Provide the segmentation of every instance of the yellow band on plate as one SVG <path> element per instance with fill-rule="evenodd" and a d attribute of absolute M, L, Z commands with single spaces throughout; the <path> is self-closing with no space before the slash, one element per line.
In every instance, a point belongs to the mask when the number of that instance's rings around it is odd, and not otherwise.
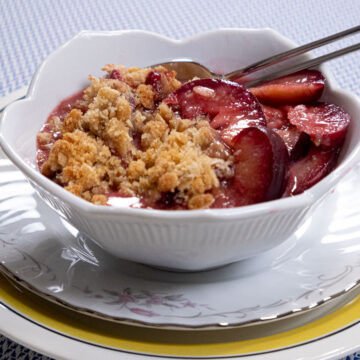
<path fill-rule="evenodd" d="M 152 329 L 120 324 L 100 319 L 96 319 L 65 308 L 47 301 L 25 289 L 13 286 L 11 282 L 4 276 L 0 274 L 0 298 L 3 303 L 32 320 L 48 328 L 78 339 L 108 347 L 129 351 L 155 354 L 185 356 L 219 356 L 245 354 L 267 351 L 282 348 L 315 339 L 340 329 L 359 320 L 360 308 L 360 296 L 338 310 L 315 321 L 292 330 L 284 331 L 277 334 L 279 321 L 272 323 L 235 329 L 208 331 L 174 331 L 162 329 Z M 290 321 L 284 319 L 283 322 Z"/>

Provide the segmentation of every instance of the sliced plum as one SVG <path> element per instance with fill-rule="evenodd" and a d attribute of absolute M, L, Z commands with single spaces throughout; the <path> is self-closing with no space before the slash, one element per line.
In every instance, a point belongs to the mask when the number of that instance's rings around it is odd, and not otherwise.
<path fill-rule="evenodd" d="M 287 114 L 293 107 L 289 106 L 283 106 L 279 108 L 271 107 L 266 105 L 262 105 L 262 107 L 266 120 L 268 127 L 273 129 L 277 134 L 281 136 L 288 150 L 291 160 L 294 161 L 305 155 L 309 149 L 310 141 L 310 137 L 295 126 L 290 124 L 288 119 Z"/>
<path fill-rule="evenodd" d="M 233 140 L 234 155 L 234 178 L 233 185 L 237 192 L 243 200 L 243 205 L 247 205 L 278 198 L 283 192 L 286 186 L 287 182 L 289 166 L 289 158 L 287 150 L 280 136 L 267 127 L 250 127 L 242 130 Z"/>
<path fill-rule="evenodd" d="M 266 126 L 265 118 L 260 105 L 256 98 L 246 89 L 241 85 L 232 82 L 216 79 L 201 79 L 192 81 L 187 83 L 171 94 L 164 100 L 167 104 L 172 105 L 179 111 L 182 117 L 192 119 L 204 114 L 209 114 L 211 120 L 210 125 L 221 132 L 222 139 L 226 144 L 231 145 L 232 139 L 243 129 L 250 126 Z"/>
<path fill-rule="evenodd" d="M 151 85 L 153 89 L 156 94 L 161 92 L 162 90 L 161 78 L 161 74 L 158 72 L 154 71 L 150 71 L 147 76 L 145 82 L 146 85 Z"/>
<path fill-rule="evenodd" d="M 297 104 L 313 102 L 320 98 L 324 89 L 325 83 L 325 79 L 321 72 L 314 70 L 304 70 L 296 73 L 275 79 L 263 84 L 253 87 L 249 89 L 260 101 L 266 104 L 275 105 Z"/>
<path fill-rule="evenodd" d="M 268 127 L 274 129 L 281 129 L 289 126 L 289 122 L 287 116 L 287 111 L 285 111 L 281 108 L 277 108 L 268 106 L 262 104 L 261 106 L 264 114 L 265 116 L 266 122 Z"/>
<path fill-rule="evenodd" d="M 123 81 L 122 75 L 121 74 L 119 70 L 118 69 L 114 69 L 110 72 L 109 77 L 111 79 L 113 79 Z"/>
<path fill-rule="evenodd" d="M 320 103 L 315 106 L 298 105 L 288 112 L 288 116 L 290 123 L 296 126 L 300 130 L 304 132 L 310 136 L 312 141 L 317 145 L 321 145 L 322 148 L 329 148 L 336 147 L 342 144 L 345 138 L 347 130 L 351 120 L 350 115 L 337 105 L 325 103 Z"/>
<path fill-rule="evenodd" d="M 305 157 L 291 165 L 289 175 L 289 179 L 287 187 L 282 197 L 299 194 L 310 188 L 321 180 L 335 168 L 340 150 L 339 148 L 324 150 L 318 147 L 313 144 Z"/>
<path fill-rule="evenodd" d="M 311 142 L 309 135 L 306 134 L 294 126 L 290 126 L 284 129 L 278 130 L 274 130 L 283 140 L 288 150 L 291 161 L 295 161 L 306 155 L 309 149 Z"/>

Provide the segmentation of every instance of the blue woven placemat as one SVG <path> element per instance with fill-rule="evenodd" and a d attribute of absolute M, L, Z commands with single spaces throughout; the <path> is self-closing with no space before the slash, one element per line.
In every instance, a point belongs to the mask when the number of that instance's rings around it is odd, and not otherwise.
<path fill-rule="evenodd" d="M 0 335 L 0 360 L 52 360 L 47 357 L 37 353 L 22 346 L 17 344 L 9 339 L 5 337 Z"/>
<path fill-rule="evenodd" d="M 156 32 L 174 38 L 183 38 L 202 32 L 222 27 L 249 27 L 253 28 L 272 27 L 299 43 L 305 43 L 359 24 L 360 12 L 360 3 L 356 0 L 304 0 L 300 1 L 266 0 L 224 0 L 220 1 L 198 0 L 169 0 L 165 1 L 147 0 L 117 1 L 103 0 L 95 1 L 63 0 L 59 1 L 35 0 L 0 0 L 0 97 L 5 95 L 27 84 L 36 68 L 48 54 L 81 30 L 86 29 L 101 30 L 142 29 Z M 360 66 L 359 68 L 360 52 L 330 62 L 331 67 L 340 85 L 359 94 Z M 342 44 L 354 43 L 352 39 L 345 39 Z M 327 48 L 334 49 L 340 46 L 333 44 Z"/>
<path fill-rule="evenodd" d="M 28 84 L 33 73 L 37 67 L 48 54 L 83 29 L 102 30 L 141 29 L 155 32 L 178 39 L 191 36 L 200 32 L 227 27 L 248 27 L 253 28 L 272 27 L 300 44 L 308 42 L 359 24 L 360 14 L 360 2 L 356 0 L 294 0 L 290 1 L 274 0 L 168 0 L 161 1 L 151 0 L 131 0 L 127 1 L 95 0 L 90 1 L 78 0 L 0 0 L 0 98 Z M 332 61 L 328 64 L 340 86 L 360 95 L 360 51 Z M 0 359 L 39 359 L 42 357 L 0 336 Z M 360 35 L 341 41 L 342 46 L 349 45 L 360 39 Z M 340 44 L 331 44 L 326 49 L 333 50 L 339 48 Z M 352 354 L 347 359 L 360 359 L 360 355 Z M 319 55 L 326 50 L 318 50 Z"/>

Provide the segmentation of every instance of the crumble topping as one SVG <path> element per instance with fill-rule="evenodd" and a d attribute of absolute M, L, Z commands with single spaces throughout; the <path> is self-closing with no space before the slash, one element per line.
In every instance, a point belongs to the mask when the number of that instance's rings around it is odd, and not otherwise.
<path fill-rule="evenodd" d="M 103 205 L 107 203 L 109 194 L 116 192 L 124 196 L 138 196 L 155 203 L 169 197 L 176 203 L 190 209 L 209 208 L 214 200 L 212 190 L 219 187 L 220 181 L 233 176 L 232 166 L 233 160 L 230 150 L 218 139 L 218 132 L 210 127 L 208 117 L 203 115 L 193 119 L 182 118 L 161 100 L 181 86 L 174 73 L 160 67 L 143 69 L 135 68 L 127 68 L 117 65 L 107 65 L 103 68 L 108 74 L 103 78 L 88 77 L 92 84 L 84 90 L 82 97 L 65 117 L 53 116 L 38 137 L 38 149 L 50 151 L 41 168 L 41 172 L 74 194 L 95 204 Z M 196 90 L 204 96 L 213 96 L 210 92 L 200 88 Z"/>

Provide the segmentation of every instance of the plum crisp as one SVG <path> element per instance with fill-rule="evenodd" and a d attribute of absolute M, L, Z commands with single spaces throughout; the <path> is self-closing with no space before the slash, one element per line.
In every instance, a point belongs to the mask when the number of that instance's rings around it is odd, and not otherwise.
<path fill-rule="evenodd" d="M 301 193 L 319 181 L 334 168 L 350 122 L 350 116 L 339 106 L 318 101 L 325 87 L 325 80 L 320 72 L 313 70 L 303 71 L 248 89 L 239 84 L 217 79 L 197 79 L 181 84 L 176 78 L 176 74 L 160 67 L 142 69 L 125 67 L 118 65 L 106 65 L 103 69 L 107 74 L 102 78 L 89 77 L 90 85 L 83 91 L 64 100 L 52 111 L 37 137 L 37 159 L 40 172 L 77 196 L 98 205 L 113 204 L 112 199 L 122 199 L 127 206 L 161 209 L 193 209 L 235 207 L 252 204 Z"/>

